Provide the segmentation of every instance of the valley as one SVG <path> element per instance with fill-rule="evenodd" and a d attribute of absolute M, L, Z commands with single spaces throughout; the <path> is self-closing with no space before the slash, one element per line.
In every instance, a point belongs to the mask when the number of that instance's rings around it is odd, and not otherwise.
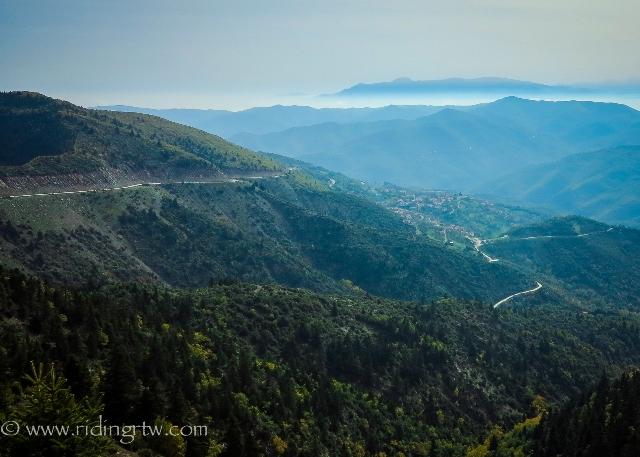
<path fill-rule="evenodd" d="M 222 447 L 224 455 L 255 455 L 261 449 L 284 443 L 304 455 L 402 452 L 406 455 L 464 456 L 494 424 L 516 428 L 528 412 L 528 404 L 540 395 L 556 407 L 594 383 L 600 370 L 617 376 L 636 363 L 640 323 L 636 277 L 640 270 L 638 230 L 578 217 L 553 217 L 553 213 L 454 191 L 369 183 L 295 159 L 243 149 L 220 138 L 142 114 L 88 110 L 33 94 L 3 94 L 0 119 L 27 118 L 37 127 L 21 133 L 11 126 L 11 136 L 38 145 L 51 122 L 67 130 L 60 154 L 36 156 L 21 164 L 2 159 L 0 213 L 1 304 L 0 364 L 12 383 L 30 370 L 30 360 L 56 363 L 79 399 L 94 389 L 108 393 L 100 405 L 113 421 L 167 420 L 175 424 L 197 419 L 215 429 L 215 437 L 183 441 L 196 457 Z M 115 379 L 134 378 L 140 387 L 117 391 Z M 164 445 L 144 440 L 132 452 L 160 448 Z M 26 414 L 19 401 L 9 400 L 12 414 Z M 26 443 L 10 442 L 15 453 Z M 167 390 L 179 393 L 164 400 Z"/>
<path fill-rule="evenodd" d="M 355 178 L 376 182 L 389 181 L 417 187 L 468 192 L 490 192 L 494 187 L 490 183 L 501 176 L 516 172 L 525 167 L 561 159 L 571 154 L 587 152 L 622 145 L 631 145 L 640 143 L 639 112 L 624 105 L 587 102 L 552 102 L 527 100 L 514 97 L 507 97 L 494 102 L 467 107 L 450 107 L 414 120 L 401 120 L 343 125 L 321 124 L 284 130 L 260 135 L 242 134 L 230 137 L 234 141 L 254 149 L 285 155 L 339 171 Z"/>
<path fill-rule="evenodd" d="M 0 457 L 640 457 L 640 52 L 640 2 L 379 0 L 274 1 L 0 1 L 0 433 Z"/>

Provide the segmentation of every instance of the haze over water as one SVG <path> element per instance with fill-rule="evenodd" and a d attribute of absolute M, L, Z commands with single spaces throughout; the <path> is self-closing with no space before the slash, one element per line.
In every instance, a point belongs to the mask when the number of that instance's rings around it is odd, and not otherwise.
<path fill-rule="evenodd" d="M 200 94 L 190 93 L 152 94 L 146 95 L 119 93 L 101 95 L 96 98 L 92 97 L 86 99 L 81 97 L 79 103 L 87 106 L 114 105 L 118 104 L 163 109 L 171 108 L 220 109 L 236 111 L 257 107 L 279 105 L 297 105 L 321 108 L 378 107 L 390 105 L 422 105 L 443 106 L 452 105 L 465 106 L 494 101 L 513 94 L 480 93 L 476 94 L 443 93 L 420 96 L 351 97 L 347 98 L 320 96 L 313 94 L 288 94 L 210 93 Z M 605 102 L 624 104 L 640 110 L 640 94 L 582 94 L 570 93 L 544 97 L 534 94 L 518 94 L 517 97 L 538 100 L 558 101 L 571 100 Z M 66 98 L 63 93 L 62 98 Z"/>

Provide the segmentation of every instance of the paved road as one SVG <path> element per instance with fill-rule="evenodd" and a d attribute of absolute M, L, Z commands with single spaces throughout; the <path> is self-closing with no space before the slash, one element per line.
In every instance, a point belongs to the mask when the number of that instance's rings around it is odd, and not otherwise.
<path fill-rule="evenodd" d="M 527 290 L 513 294 L 495 303 L 493 307 L 496 308 L 515 297 L 522 295 L 535 293 L 536 292 L 542 288 L 542 284 L 540 282 L 536 281 L 536 287 L 532 289 Z"/>
<path fill-rule="evenodd" d="M 575 235 L 546 235 L 532 236 L 517 238 L 511 238 L 507 235 L 496 238 L 480 240 L 480 246 L 484 244 L 507 239 L 519 241 L 522 240 L 551 239 L 559 239 L 577 238 L 591 236 L 597 234 L 611 232 L 615 227 L 610 227 L 605 230 L 601 230 L 592 232 Z"/>
<path fill-rule="evenodd" d="M 480 253 L 487 261 L 491 263 L 497 262 L 500 260 L 499 259 L 491 257 L 491 256 L 481 250 L 480 248 L 486 240 L 482 240 L 476 237 L 475 238 L 467 237 L 473 244 L 476 251 Z"/>
<path fill-rule="evenodd" d="M 595 234 L 611 232 L 615 227 L 609 227 L 608 229 L 599 231 L 576 235 L 546 235 L 534 236 L 519 238 L 512 238 L 515 240 L 528 240 L 541 239 L 564 238 L 575 238 L 591 236 Z M 479 252 L 490 262 L 496 262 L 500 259 L 493 258 L 479 249 L 484 244 L 485 244 L 495 241 L 507 239 L 509 235 L 503 235 L 502 237 L 482 240 L 477 238 L 468 238 L 473 242 L 475 249 Z M 542 284 L 536 280 L 537 287 L 513 294 L 497 302 L 493 307 L 496 308 L 515 297 L 522 295 L 535 293 L 542 288 Z"/>
<path fill-rule="evenodd" d="M 6 196 L 3 198 L 22 198 L 57 195 L 65 195 L 90 193 L 116 191 L 129 189 L 144 186 L 159 186 L 173 184 L 208 184 L 231 183 L 235 183 L 240 182 L 244 179 L 255 179 L 278 178 L 282 175 L 274 175 L 270 176 L 253 176 L 238 178 L 240 177 L 230 177 L 217 180 L 203 181 L 178 181 L 156 182 L 150 182 L 138 183 L 130 185 L 117 187 L 94 189 L 79 190 L 73 191 L 63 191 L 43 193 L 19 194 Z"/>
<path fill-rule="evenodd" d="M 491 256 L 480 249 L 483 245 L 506 239 L 514 240 L 518 241 L 523 240 L 550 239 L 559 238 L 576 238 L 585 237 L 597 234 L 611 232 L 615 227 L 609 227 L 608 229 L 587 233 L 575 235 L 545 235 L 533 236 L 518 238 L 510 238 L 507 234 L 497 238 L 485 239 L 480 239 L 476 237 L 467 237 L 473 244 L 476 251 L 483 255 L 484 258 L 491 263 L 499 261 L 499 259 L 491 257 Z"/>

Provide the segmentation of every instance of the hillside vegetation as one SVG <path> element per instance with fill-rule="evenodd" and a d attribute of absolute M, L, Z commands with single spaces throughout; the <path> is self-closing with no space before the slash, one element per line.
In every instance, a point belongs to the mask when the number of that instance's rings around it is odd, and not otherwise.
<path fill-rule="evenodd" d="M 611 456 L 630 457 L 635 456 L 640 445 L 637 429 L 640 425 L 640 375 L 636 369 L 632 369 L 611 381 L 604 375 L 596 386 L 588 389 L 562 406 L 548 409 L 543 397 L 538 397 L 534 402 L 536 416 L 527 419 L 505 432 L 498 426 L 494 427 L 482 444 L 470 448 L 466 457 L 513 457 L 527 455 L 538 457 L 590 457 Z"/>
<path fill-rule="evenodd" d="M 21 92 L 0 93 L 0 176 L 3 194 L 22 193 L 52 189 L 63 186 L 76 188 L 123 184 L 148 180 L 220 177 L 222 173 L 245 173 L 257 170 L 272 171 L 277 169 L 276 163 L 247 150 L 224 141 L 218 137 L 155 117 L 139 114 L 89 110 L 64 102 L 33 93 Z"/>
<path fill-rule="evenodd" d="M 457 252 L 416 233 L 414 228 L 386 209 L 367 200 L 328 189 L 305 175 L 294 173 L 283 177 L 247 182 L 193 185 L 179 184 L 138 188 L 112 192 L 0 200 L 0 247 L 3 261 L 60 284 L 117 281 L 136 277 L 143 281 L 158 281 L 177 286 L 204 286 L 210 282 L 229 279 L 257 282 L 273 282 L 325 291 L 349 290 L 356 286 L 374 294 L 405 299 L 421 299 L 449 295 L 490 301 L 531 282 L 526 276 L 498 265 L 490 265 L 474 255 Z"/>
<path fill-rule="evenodd" d="M 491 307 L 449 299 L 420 305 L 362 296 L 346 297 L 323 295 L 275 286 L 243 284 L 215 285 L 208 289 L 187 290 L 121 285 L 86 291 L 55 288 L 4 269 L 0 275 L 0 388 L 3 392 L 0 415 L 32 424 L 61 424 L 73 417 L 96 417 L 100 410 L 111 424 L 159 423 L 209 425 L 208 437 L 167 438 L 139 438 L 127 448 L 141 453 L 146 449 L 174 455 L 219 455 L 239 457 L 257 455 L 392 455 L 402 452 L 408 455 L 460 456 L 495 421 L 507 427 L 523 418 L 531 401 L 540 394 L 553 404 L 577 393 L 581 387 L 591 384 L 601 370 L 638 362 L 640 319 L 636 314 L 614 312 L 598 320 L 547 306 L 521 312 L 495 311 Z M 45 449 L 52 454 L 64 446 L 76 455 L 92 447 L 91 456 L 105 454 L 109 443 L 47 439 L 2 438 L 2 453 L 25 455 Z M 30 381 L 22 376 L 31 372 L 32 359 L 63 373 L 76 402 L 66 403 L 63 411 L 53 398 L 32 404 L 34 388 L 49 389 L 48 375 Z"/>
<path fill-rule="evenodd" d="M 640 426 L 640 373 L 635 369 L 612 381 L 604 377 L 595 388 L 587 391 L 579 397 L 546 417 L 542 422 L 536 436 L 535 453 L 541 456 L 584 457 L 593 457 L 605 455 L 614 455 L 622 457 L 631 457 L 636 455 L 640 445 L 640 438 L 637 431 Z"/>
<path fill-rule="evenodd" d="M 519 268 L 524 268 L 550 279 L 561 281 L 570 294 L 581 299 L 582 306 L 587 306 L 594 297 L 607 297 L 610 302 L 620 306 L 638 307 L 640 303 L 640 295 L 638 287 L 640 283 L 640 266 L 638 260 L 640 253 L 640 231 L 623 227 L 611 227 L 587 219 L 575 217 L 553 219 L 545 223 L 508 232 L 508 237 L 496 239 L 483 247 L 487 252 Z"/>
<path fill-rule="evenodd" d="M 565 214 L 578 214 L 613 223 L 621 223 L 636 226 L 640 224 L 640 147 L 621 147 L 571 155 L 558 161 L 527 167 L 513 174 L 503 177 L 481 186 L 476 190 L 500 199 L 514 201 L 533 206 L 546 207 Z"/>

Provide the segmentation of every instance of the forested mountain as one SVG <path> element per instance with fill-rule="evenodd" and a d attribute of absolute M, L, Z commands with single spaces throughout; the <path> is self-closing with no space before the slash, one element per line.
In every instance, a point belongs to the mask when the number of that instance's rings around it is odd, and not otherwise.
<path fill-rule="evenodd" d="M 2 195 L 59 189 L 88 188 L 173 179 L 207 179 L 220 178 L 224 173 L 234 174 L 277 171 L 275 163 L 250 151 L 227 142 L 218 137 L 155 117 L 136 114 L 88 110 L 63 101 L 52 99 L 39 94 L 24 92 L 0 93 L 0 174 Z"/>
<path fill-rule="evenodd" d="M 637 430 L 640 425 L 640 376 L 636 368 L 611 381 L 604 375 L 596 386 L 587 390 L 561 407 L 556 407 L 549 410 L 543 398 L 539 397 L 533 401 L 535 416 L 515 425 L 511 430 L 505 432 L 499 427 L 494 427 L 482 444 L 472 447 L 467 453 L 467 457 L 511 457 L 527 455 L 535 457 L 589 457 L 612 456 L 629 457 L 636 456 L 640 447 L 640 439 Z"/>
<path fill-rule="evenodd" d="M 546 207 L 567 214 L 578 214 L 613 223 L 623 223 L 629 225 L 640 225 L 640 145 L 631 147 L 621 147 L 571 155 L 557 161 L 528 167 L 509 175 L 480 186 L 477 190 L 488 195 L 539 207 Z"/>
<path fill-rule="evenodd" d="M 557 303 L 580 294 L 598 304 L 638 300 L 634 284 L 638 256 L 625 255 L 633 248 L 635 231 L 617 230 L 598 235 L 606 241 L 590 244 L 597 237 L 551 240 L 547 244 L 564 243 L 558 252 L 555 247 L 531 254 L 514 236 L 486 247 L 501 262 L 487 263 L 468 241 L 478 229 L 473 225 L 461 231 L 457 246 L 444 245 L 407 217 L 413 203 L 405 197 L 396 197 L 397 204 L 385 202 L 387 192 L 352 192 L 300 170 L 282 171 L 291 166 L 227 143 L 218 137 L 144 115 L 94 112 L 33 94 L 17 93 L 4 96 L 4 157 L 12 157 L 11 150 L 32 151 L 27 157 L 37 156 L 22 165 L 5 165 L 0 169 L 9 185 L 21 176 L 20 187 L 4 187 L 4 192 L 21 193 L 39 190 L 38 174 L 54 160 L 59 166 L 57 174 L 45 175 L 47 185 L 60 192 L 92 188 L 92 170 L 130 170 L 129 181 L 138 184 L 158 179 L 158 184 L 126 189 L 5 199 L 0 202 L 2 262 L 59 284 L 99 284 L 130 279 L 193 287 L 228 279 L 263 283 L 274 282 L 321 291 L 348 291 L 356 287 L 373 294 L 402 299 L 430 299 L 447 295 L 492 302 L 531 286 L 541 273 L 557 286 L 545 288 L 543 295 Z M 50 155 L 36 143 L 48 129 L 67 132 L 71 142 L 56 155 Z M 184 169 L 210 172 L 211 185 L 184 183 Z M 414 214 L 440 217 L 436 211 L 417 210 Z M 15 140 L 35 140 L 32 150 Z M 453 207 L 475 207 L 455 198 Z M 412 196 L 416 206 L 429 201 L 422 197 Z M 121 118 L 131 120 L 130 124 L 113 125 Z M 553 228 L 545 227 L 541 235 L 553 234 Z M 448 224 L 466 224 L 461 217 Z M 435 116 L 458 115 L 453 110 Z M 143 133 L 124 133 L 130 127 Z M 84 122 L 94 127 L 78 128 Z M 36 189 L 24 189 L 35 182 Z M 154 144 L 150 139 L 164 137 Z"/>
<path fill-rule="evenodd" d="M 406 299 L 423 299 L 449 295 L 471 299 L 496 300 L 506 292 L 532 282 L 527 276 L 499 265 L 489 265 L 476 256 L 451 250 L 421 235 L 394 213 L 362 198 L 333 189 L 299 171 L 277 172 L 286 166 L 208 134 L 144 115 L 94 112 L 32 94 L 7 94 L 17 107 L 4 103 L 7 123 L 18 117 L 3 143 L 49 128 L 61 129 L 39 118 L 30 124 L 23 119 L 33 111 L 51 113 L 58 117 L 94 124 L 93 116 L 104 116 L 108 119 L 132 119 L 130 126 L 99 123 L 94 131 L 69 130 L 76 138 L 73 148 L 54 156 L 40 156 L 24 164 L 1 167 L 0 172 L 23 177 L 22 183 L 31 184 L 38 171 L 56 158 L 64 169 L 49 182 L 56 194 L 0 200 L 2 262 L 61 284 L 84 284 L 126 280 L 157 281 L 176 286 L 203 286 L 213 281 L 229 279 L 256 282 L 272 282 L 324 291 L 342 291 L 357 287 L 378 295 Z M 161 185 L 67 194 L 80 186 L 68 186 L 65 177 L 76 176 L 79 183 L 87 182 L 85 168 L 75 166 L 78 157 L 98 166 L 122 169 L 122 158 L 129 153 L 138 158 L 128 168 L 138 170 L 130 182 L 140 184 L 157 179 Z M 212 184 L 191 184 L 175 178 L 182 166 L 173 164 L 184 155 L 187 168 L 203 162 L 213 174 Z M 165 161 L 150 160 L 154 150 L 131 149 L 136 145 L 155 147 L 144 134 L 123 133 L 127 129 L 149 125 L 157 125 L 160 147 Z M 40 189 L 3 189 L 15 195 Z M 174 131 L 192 135 L 169 140 Z M 180 143 L 191 146 L 191 150 L 177 148 Z M 199 145 L 211 144 L 213 149 L 200 149 Z M 96 152 L 94 144 L 106 146 Z"/>
<path fill-rule="evenodd" d="M 142 114 L 90 111 L 31 93 L 3 94 L 0 152 L 4 196 L 0 201 L 0 420 L 31 424 L 92 421 L 99 414 L 116 424 L 208 425 L 207 437 L 139 437 L 131 445 L 111 439 L 0 437 L 0 455 L 83 455 L 253 456 L 257 455 L 316 456 L 464 456 L 497 424 L 507 430 L 527 417 L 530 403 L 544 397 L 551 406 L 562 404 L 596 381 L 603 369 L 615 374 L 640 363 L 640 343 L 638 231 L 578 217 L 539 222 L 541 214 L 450 193 L 430 193 L 389 185 L 377 187 L 308 164 L 252 152 L 206 133 Z M 454 243 L 435 239 L 427 228 L 436 222 L 461 229 Z M 495 309 L 492 305 L 508 295 L 531 288 L 535 281 L 545 282 L 540 291 Z M 475 118 L 475 114 L 445 110 L 439 114 L 444 129 L 448 116 Z M 477 236 L 505 230 L 506 236 L 483 240 Z"/>
<path fill-rule="evenodd" d="M 238 111 L 194 109 L 154 109 L 122 105 L 111 105 L 98 107 L 105 110 L 143 113 L 157 116 L 227 138 L 240 133 L 262 134 L 271 132 L 280 131 L 295 127 L 326 123 L 349 124 L 359 122 L 371 122 L 400 119 L 414 119 L 434 113 L 443 107 L 419 105 L 392 105 L 376 108 L 315 108 L 307 106 L 288 106 L 278 105 L 267 107 L 259 107 Z"/>
<path fill-rule="evenodd" d="M 640 373 L 635 370 L 624 374 L 620 378 L 610 381 L 604 376 L 596 387 L 570 403 L 545 417 L 536 433 L 535 455 L 554 457 L 594 457 L 606 455 L 625 457 L 635 456 L 640 448 L 640 437 L 637 431 L 640 426 Z"/>
<path fill-rule="evenodd" d="M 580 388 L 594 382 L 601 370 L 640 362 L 640 316 L 615 310 L 597 320 L 559 308 L 543 306 L 520 311 L 503 310 L 450 299 L 424 304 L 396 302 L 362 295 L 347 297 L 324 295 L 270 285 L 230 284 L 195 290 L 165 289 L 132 284 L 83 291 L 52 287 L 4 269 L 0 273 L 0 387 L 2 394 L 0 416 L 29 424 L 82 424 L 101 412 L 110 424 L 208 425 L 207 437 L 140 437 L 125 447 L 142 455 L 241 456 L 268 455 L 397 455 L 461 456 L 493 422 L 509 425 L 522 419 L 533 399 L 542 394 L 551 404 L 578 393 Z M 10 455 L 65 452 L 76 455 L 105 455 L 114 442 L 98 439 L 30 439 L 1 437 L 0 453 Z M 59 373 L 55 382 L 48 370 L 51 362 Z M 36 361 L 35 375 L 29 361 Z"/>
<path fill-rule="evenodd" d="M 640 143 L 640 112 L 623 105 L 587 102 L 539 102 L 510 97 L 491 103 L 464 108 L 452 108 L 415 120 L 380 122 L 373 125 L 354 125 L 349 132 L 345 126 L 320 125 L 296 128 L 264 135 L 242 134 L 231 137 L 234 141 L 256 150 L 263 150 L 297 158 L 341 172 L 353 177 L 381 182 L 390 181 L 398 185 L 463 190 L 475 189 L 482 183 L 517 170 L 527 165 L 558 159 L 569 154 L 615 146 Z"/>
<path fill-rule="evenodd" d="M 555 302 L 569 302 L 583 310 L 597 309 L 604 303 L 637 308 L 640 304 L 637 285 L 640 281 L 640 255 L 638 251 L 640 230 L 614 226 L 581 217 L 550 217 L 525 208 L 503 205 L 457 193 L 404 188 L 389 184 L 373 186 L 304 162 L 273 155 L 275 159 L 305 171 L 320 181 L 330 183 L 334 188 L 375 202 L 399 215 L 403 220 L 431 238 L 445 243 L 450 249 L 477 254 L 473 246 L 474 238 L 482 244 L 481 251 L 499 260 L 495 263 L 520 272 L 529 278 L 539 280 L 545 284 L 543 291 L 550 294 Z"/>
<path fill-rule="evenodd" d="M 58 283 L 104 282 L 137 278 L 147 281 L 159 281 L 178 286 L 205 286 L 212 280 L 232 279 L 259 282 L 278 282 L 293 286 L 333 291 L 348 289 L 347 280 L 371 293 L 407 299 L 418 299 L 448 295 L 489 300 L 497 299 L 506 292 L 530 283 L 526 276 L 498 265 L 489 265 L 474 255 L 457 252 L 416 233 L 395 214 L 371 202 L 322 187 L 302 175 L 293 173 L 283 177 L 247 182 L 211 184 L 176 184 L 164 186 L 145 186 L 121 191 L 0 200 L 2 258 L 6 262 Z M 456 280 L 462 274 L 466 281 Z"/>
<path fill-rule="evenodd" d="M 568 244 L 566 256 L 555 255 L 553 249 L 533 260 L 524 258 L 519 246 L 497 244 L 486 247 L 489 253 L 508 262 L 487 263 L 462 235 L 458 240 L 469 248 L 463 250 L 432 240 L 427 229 L 416 232 L 415 225 L 408 224 L 404 213 L 392 206 L 382 207 L 380 194 L 346 192 L 340 185 L 331 187 L 329 181 L 310 178 L 304 170 L 264 179 L 223 180 L 215 184 L 170 184 L 92 193 L 53 195 L 0 200 L 0 244 L 3 262 L 59 284 L 94 284 L 135 279 L 192 288 L 227 279 L 264 283 L 273 282 L 322 291 L 351 291 L 355 286 L 373 294 L 403 299 L 431 299 L 445 295 L 494 302 L 512 293 L 530 288 L 540 273 L 551 276 L 557 288 L 544 288 L 543 295 L 559 304 L 581 294 L 590 301 L 601 304 L 638 298 L 633 285 L 638 257 L 622 257 L 634 240 L 618 231 L 610 247 L 598 244 L 586 256 L 580 245 Z M 279 169 L 287 168 L 272 158 L 257 158 Z M 624 261 L 605 260 L 605 253 L 615 253 Z M 19 172 L 32 166 L 31 161 L 22 167 L 11 167 Z M 216 139 L 222 147 L 232 150 L 222 139 Z M 570 278 L 589 267 L 576 281 Z M 600 263 L 613 266 L 604 270 Z M 456 199 L 455 208 L 464 203 Z"/>
<path fill-rule="evenodd" d="M 518 268 L 526 268 L 554 281 L 559 281 L 575 296 L 581 298 L 581 303 L 585 308 L 595 296 L 607 297 L 610 302 L 623 307 L 629 306 L 637 308 L 640 304 L 640 292 L 638 288 L 640 281 L 640 231 L 620 226 L 612 227 L 579 217 L 568 217 L 550 220 L 546 223 L 509 231 L 506 237 L 489 240 L 483 247 L 484 251 Z"/>

